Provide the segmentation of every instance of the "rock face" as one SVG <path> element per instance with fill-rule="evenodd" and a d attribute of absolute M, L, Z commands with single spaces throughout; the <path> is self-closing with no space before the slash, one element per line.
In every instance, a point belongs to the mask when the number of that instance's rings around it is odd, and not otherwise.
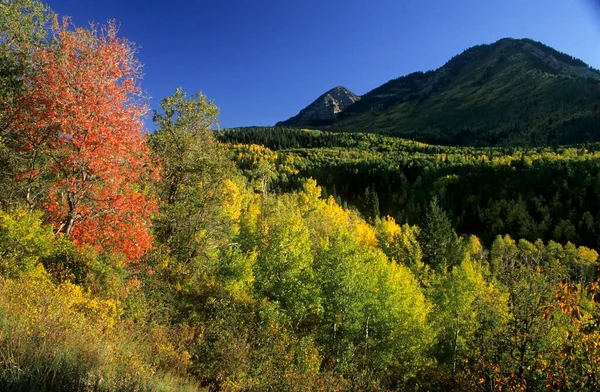
<path fill-rule="evenodd" d="M 305 108 L 297 115 L 285 121 L 277 123 L 276 126 L 315 126 L 329 124 L 333 122 L 339 113 L 360 99 L 360 97 L 356 95 L 346 88 L 342 86 L 338 86 L 326 92 Z"/>

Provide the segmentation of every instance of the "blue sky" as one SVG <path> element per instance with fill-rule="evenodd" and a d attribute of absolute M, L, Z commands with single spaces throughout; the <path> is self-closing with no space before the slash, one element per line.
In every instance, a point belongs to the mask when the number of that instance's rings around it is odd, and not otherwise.
<path fill-rule="evenodd" d="M 139 58 L 144 65 L 143 87 L 151 98 L 150 107 L 157 108 L 161 99 L 180 87 L 190 94 L 201 91 L 220 107 L 220 127 L 269 125 L 292 116 L 322 93 L 338 85 L 343 85 L 358 94 L 363 94 L 389 80 L 413 72 L 437 68 L 454 55 L 473 45 L 493 42 L 503 37 L 532 38 L 583 60 L 596 68 L 600 68 L 600 6 L 597 0 L 249 0 L 160 0 L 49 0 L 48 5 L 61 15 L 70 15 L 77 26 L 114 19 L 121 24 L 121 34 L 140 46 Z"/>

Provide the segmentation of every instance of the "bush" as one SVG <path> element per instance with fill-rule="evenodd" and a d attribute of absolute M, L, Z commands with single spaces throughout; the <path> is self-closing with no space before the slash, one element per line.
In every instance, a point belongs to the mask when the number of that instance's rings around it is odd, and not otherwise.
<path fill-rule="evenodd" d="M 189 355 L 185 352 L 177 352 L 157 327 L 150 335 L 126 320 L 121 320 L 121 310 L 118 301 L 94 298 L 80 286 L 67 282 L 55 285 L 43 267 L 39 266 L 15 279 L 0 278 L 0 374 L 0 389 L 15 391 L 166 391 L 198 390 L 179 376 L 185 370 Z M 172 374 L 167 367 L 181 373 Z"/>

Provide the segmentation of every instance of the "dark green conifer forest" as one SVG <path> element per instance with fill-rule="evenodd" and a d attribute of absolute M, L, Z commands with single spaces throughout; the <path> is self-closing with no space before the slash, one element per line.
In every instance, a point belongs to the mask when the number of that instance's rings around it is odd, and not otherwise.
<path fill-rule="evenodd" d="M 7 0 L 0 4 L 0 391 L 596 391 L 600 390 L 600 286 L 597 250 L 600 246 L 600 146 L 593 143 L 545 146 L 451 146 L 376 134 L 265 127 L 213 131 L 219 110 L 205 95 L 177 89 L 151 114 L 157 131 L 144 132 L 140 66 L 132 43 L 121 37 L 113 23 L 94 29 L 74 28 L 36 0 Z"/>

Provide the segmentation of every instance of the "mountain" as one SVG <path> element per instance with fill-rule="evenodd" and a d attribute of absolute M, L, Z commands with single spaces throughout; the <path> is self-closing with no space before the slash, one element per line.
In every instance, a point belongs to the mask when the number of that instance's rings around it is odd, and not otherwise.
<path fill-rule="evenodd" d="M 301 110 L 299 114 L 285 121 L 279 122 L 276 126 L 317 126 L 332 123 L 340 112 L 344 111 L 349 106 L 360 100 L 360 97 L 356 95 L 346 88 L 342 86 L 337 86 L 319 97 L 307 107 Z"/>
<path fill-rule="evenodd" d="M 335 131 L 371 132 L 416 139 L 422 141 L 458 145 L 532 145 L 565 144 L 600 140 L 600 72 L 590 67 L 582 61 L 533 40 L 505 38 L 492 44 L 475 46 L 454 57 L 438 69 L 426 72 L 416 72 L 390 81 L 363 95 L 360 100 L 342 109 L 324 129 Z M 287 125 L 316 126 L 301 118 Z"/>

